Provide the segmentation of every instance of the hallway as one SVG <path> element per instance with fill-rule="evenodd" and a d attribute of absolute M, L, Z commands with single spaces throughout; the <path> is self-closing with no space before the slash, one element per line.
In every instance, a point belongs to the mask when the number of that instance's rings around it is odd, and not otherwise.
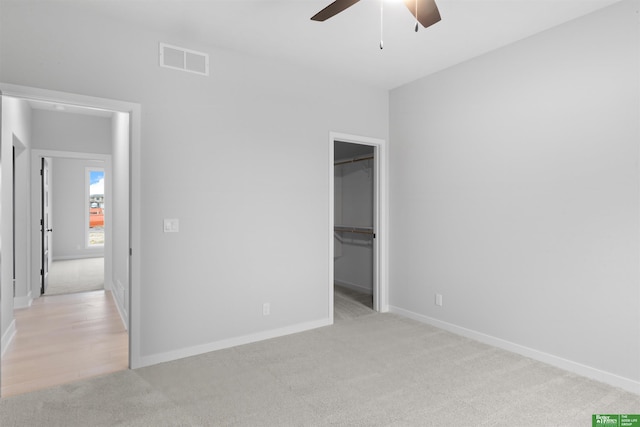
<path fill-rule="evenodd" d="M 86 258 L 66 260 L 54 260 L 51 264 L 48 280 L 48 286 L 45 295 L 48 296 L 66 294 L 80 292 L 86 292 L 104 289 L 104 257 L 97 257 L 93 258 Z"/>
<path fill-rule="evenodd" d="M 2 397 L 20 394 L 99 375 L 120 371 L 128 368 L 128 335 L 109 291 L 94 291 L 65 295 L 47 296 L 36 299 L 31 307 L 15 311 L 17 334 L 2 359 L 1 393 Z"/>

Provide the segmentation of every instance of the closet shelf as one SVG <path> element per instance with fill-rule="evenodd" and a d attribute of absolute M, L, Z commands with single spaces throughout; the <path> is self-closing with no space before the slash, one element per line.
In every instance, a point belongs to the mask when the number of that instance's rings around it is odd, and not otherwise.
<path fill-rule="evenodd" d="M 334 231 L 337 232 L 342 232 L 362 234 L 374 235 L 375 238 L 373 227 L 350 226 L 339 225 L 335 225 L 337 226 L 334 226 Z"/>

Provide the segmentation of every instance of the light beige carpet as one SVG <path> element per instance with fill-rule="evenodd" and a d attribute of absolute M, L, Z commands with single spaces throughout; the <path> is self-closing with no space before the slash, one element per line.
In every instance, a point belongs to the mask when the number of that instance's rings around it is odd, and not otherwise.
<path fill-rule="evenodd" d="M 48 285 L 45 296 L 92 291 L 104 289 L 104 258 L 90 258 L 71 260 L 63 260 L 53 261 L 48 276 Z"/>
<path fill-rule="evenodd" d="M 132 371 L 127 371 L 24 395 L 0 399 L 1 426 L 404 426 L 536 426 L 590 426 L 592 414 L 640 413 L 640 396 L 486 345 L 396 315 L 371 313 L 315 330 L 214 352 Z"/>

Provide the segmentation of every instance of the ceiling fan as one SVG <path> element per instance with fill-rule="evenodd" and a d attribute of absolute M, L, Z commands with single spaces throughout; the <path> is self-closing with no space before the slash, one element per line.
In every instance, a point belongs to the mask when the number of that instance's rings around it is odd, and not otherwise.
<path fill-rule="evenodd" d="M 418 31 L 418 22 L 425 28 L 430 26 L 440 21 L 441 19 L 439 12 L 434 0 L 403 0 L 409 10 L 415 17 L 417 21 L 414 31 Z M 310 18 L 311 20 L 318 21 L 324 21 L 334 16 L 360 1 L 361 0 L 336 0 Z"/>

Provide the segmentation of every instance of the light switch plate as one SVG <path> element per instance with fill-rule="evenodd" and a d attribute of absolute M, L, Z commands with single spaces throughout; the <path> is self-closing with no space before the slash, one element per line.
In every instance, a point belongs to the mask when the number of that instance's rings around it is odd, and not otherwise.
<path fill-rule="evenodd" d="M 171 219 L 165 218 L 164 221 L 163 226 L 163 230 L 165 233 L 170 232 L 178 232 L 179 230 L 179 220 L 177 219 Z"/>

